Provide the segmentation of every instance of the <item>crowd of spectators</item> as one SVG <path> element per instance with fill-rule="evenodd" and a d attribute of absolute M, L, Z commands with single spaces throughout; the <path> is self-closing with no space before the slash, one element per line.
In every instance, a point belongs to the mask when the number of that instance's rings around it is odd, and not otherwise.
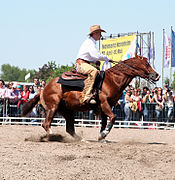
<path fill-rule="evenodd" d="M 156 87 L 152 90 L 151 91 L 148 87 L 144 87 L 142 90 L 139 88 L 133 88 L 132 86 L 128 86 L 126 89 L 123 93 L 123 95 L 120 100 L 117 107 L 118 107 L 115 111 L 116 116 L 120 117 L 121 120 L 121 115 L 124 122 L 125 125 L 129 124 L 125 121 L 141 121 L 139 120 L 147 121 L 164 122 L 166 123 L 175 122 L 175 115 L 174 111 L 175 107 L 175 96 L 172 91 L 171 88 L 166 85 L 165 85 L 163 89 L 160 87 Z"/>
<path fill-rule="evenodd" d="M 1 78 L 0 81 L 0 117 L 4 116 L 15 117 L 21 116 L 22 108 L 25 103 L 36 95 L 40 89 L 44 88 L 46 84 L 46 83 L 43 79 L 40 83 L 38 78 L 35 78 L 34 81 L 33 85 L 27 85 L 25 84 L 23 85 L 11 82 L 8 82 L 8 84 L 6 86 L 5 83 Z M 33 116 L 34 117 L 40 117 L 43 112 L 41 111 L 44 111 L 39 102 L 37 105 L 29 115 L 29 117 Z"/>
<path fill-rule="evenodd" d="M 171 88 L 165 85 L 163 89 L 160 87 L 156 87 L 152 90 L 145 86 L 143 89 L 133 87 L 129 85 L 124 92 L 117 105 L 113 107 L 113 111 L 116 116 L 117 120 L 123 120 L 125 125 L 127 125 L 129 121 L 138 121 L 142 120 L 152 122 L 150 121 L 165 122 L 174 122 L 175 116 L 174 110 L 175 108 L 174 104 L 175 100 L 175 96 Z M 33 98 L 40 89 L 45 87 L 46 83 L 43 79 L 40 83 L 39 78 L 35 78 L 33 85 L 28 85 L 14 84 L 13 82 L 9 82 L 6 86 L 2 78 L 0 81 L 0 116 L 7 116 L 14 117 L 21 116 L 22 107 L 27 101 Z M 29 117 L 44 117 L 45 111 L 39 102 L 37 105 L 29 115 Z M 88 119 L 94 119 L 94 115 L 91 110 L 88 115 Z"/>

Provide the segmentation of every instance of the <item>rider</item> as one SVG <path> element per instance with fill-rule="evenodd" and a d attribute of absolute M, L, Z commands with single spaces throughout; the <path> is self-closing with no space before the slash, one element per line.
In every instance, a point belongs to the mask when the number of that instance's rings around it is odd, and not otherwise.
<path fill-rule="evenodd" d="M 94 98 L 92 96 L 92 90 L 96 76 L 97 76 L 98 70 L 89 63 L 95 63 L 98 61 L 106 61 L 111 62 L 113 61 L 106 56 L 100 53 L 96 46 L 96 41 L 100 40 L 101 36 L 101 32 L 105 32 L 104 30 L 100 28 L 100 25 L 94 25 L 90 27 L 90 33 L 88 34 L 89 36 L 84 42 L 81 46 L 77 56 L 76 64 L 76 68 L 77 72 L 88 75 L 88 77 L 86 81 L 85 86 L 82 93 L 82 98 L 80 99 L 80 103 L 85 103 L 96 104 L 96 102 Z"/>

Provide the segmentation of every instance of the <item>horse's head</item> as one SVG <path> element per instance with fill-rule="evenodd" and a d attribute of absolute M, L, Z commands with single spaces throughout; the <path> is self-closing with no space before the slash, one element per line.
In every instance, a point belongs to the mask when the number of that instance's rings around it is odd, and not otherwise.
<path fill-rule="evenodd" d="M 138 56 L 137 55 L 133 58 L 131 58 L 131 62 L 129 59 L 128 62 L 129 63 L 127 63 L 129 67 L 131 67 L 132 70 L 136 72 L 136 75 L 141 77 L 150 81 L 153 81 L 154 82 L 159 80 L 160 76 L 151 66 L 149 63 L 147 58 L 146 57 Z"/>

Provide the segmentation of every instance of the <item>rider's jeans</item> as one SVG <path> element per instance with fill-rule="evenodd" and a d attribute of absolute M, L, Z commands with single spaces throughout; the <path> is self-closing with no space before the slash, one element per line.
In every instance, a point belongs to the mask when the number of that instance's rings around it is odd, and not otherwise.
<path fill-rule="evenodd" d="M 85 82 L 85 86 L 82 93 L 82 97 L 81 102 L 83 102 L 90 98 L 92 96 L 91 92 L 95 81 L 96 75 L 97 77 L 98 70 L 94 67 L 91 65 L 87 63 L 76 63 L 76 68 L 77 72 L 84 74 L 87 74 L 88 76 L 88 77 Z"/>

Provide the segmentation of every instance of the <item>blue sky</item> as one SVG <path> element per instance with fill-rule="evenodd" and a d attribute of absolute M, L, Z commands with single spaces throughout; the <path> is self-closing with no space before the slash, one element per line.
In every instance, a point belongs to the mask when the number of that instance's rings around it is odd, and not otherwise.
<path fill-rule="evenodd" d="M 162 49 L 162 30 L 165 29 L 167 34 L 170 35 L 170 27 L 173 26 L 175 31 L 175 23 L 174 19 L 175 15 L 174 11 L 175 7 L 175 0 L 166 0 L 168 1 L 158 0 L 153 1 L 151 0 L 144 1 L 136 0 L 126 0 L 122 1 L 114 0 L 107 1 L 101 0 L 90 0 L 86 1 L 78 0 L 71 1 L 47 0 L 0 0 L 0 66 L 7 63 L 22 68 L 39 70 L 37 69 L 49 61 L 56 61 L 57 64 L 63 65 L 74 63 L 78 51 L 81 44 L 87 36 L 90 26 L 96 24 L 100 24 L 102 28 L 108 32 L 104 35 L 132 32 L 147 32 L 151 31 L 155 33 L 155 40 L 156 56 L 155 65 L 158 72 L 161 73 Z"/>

